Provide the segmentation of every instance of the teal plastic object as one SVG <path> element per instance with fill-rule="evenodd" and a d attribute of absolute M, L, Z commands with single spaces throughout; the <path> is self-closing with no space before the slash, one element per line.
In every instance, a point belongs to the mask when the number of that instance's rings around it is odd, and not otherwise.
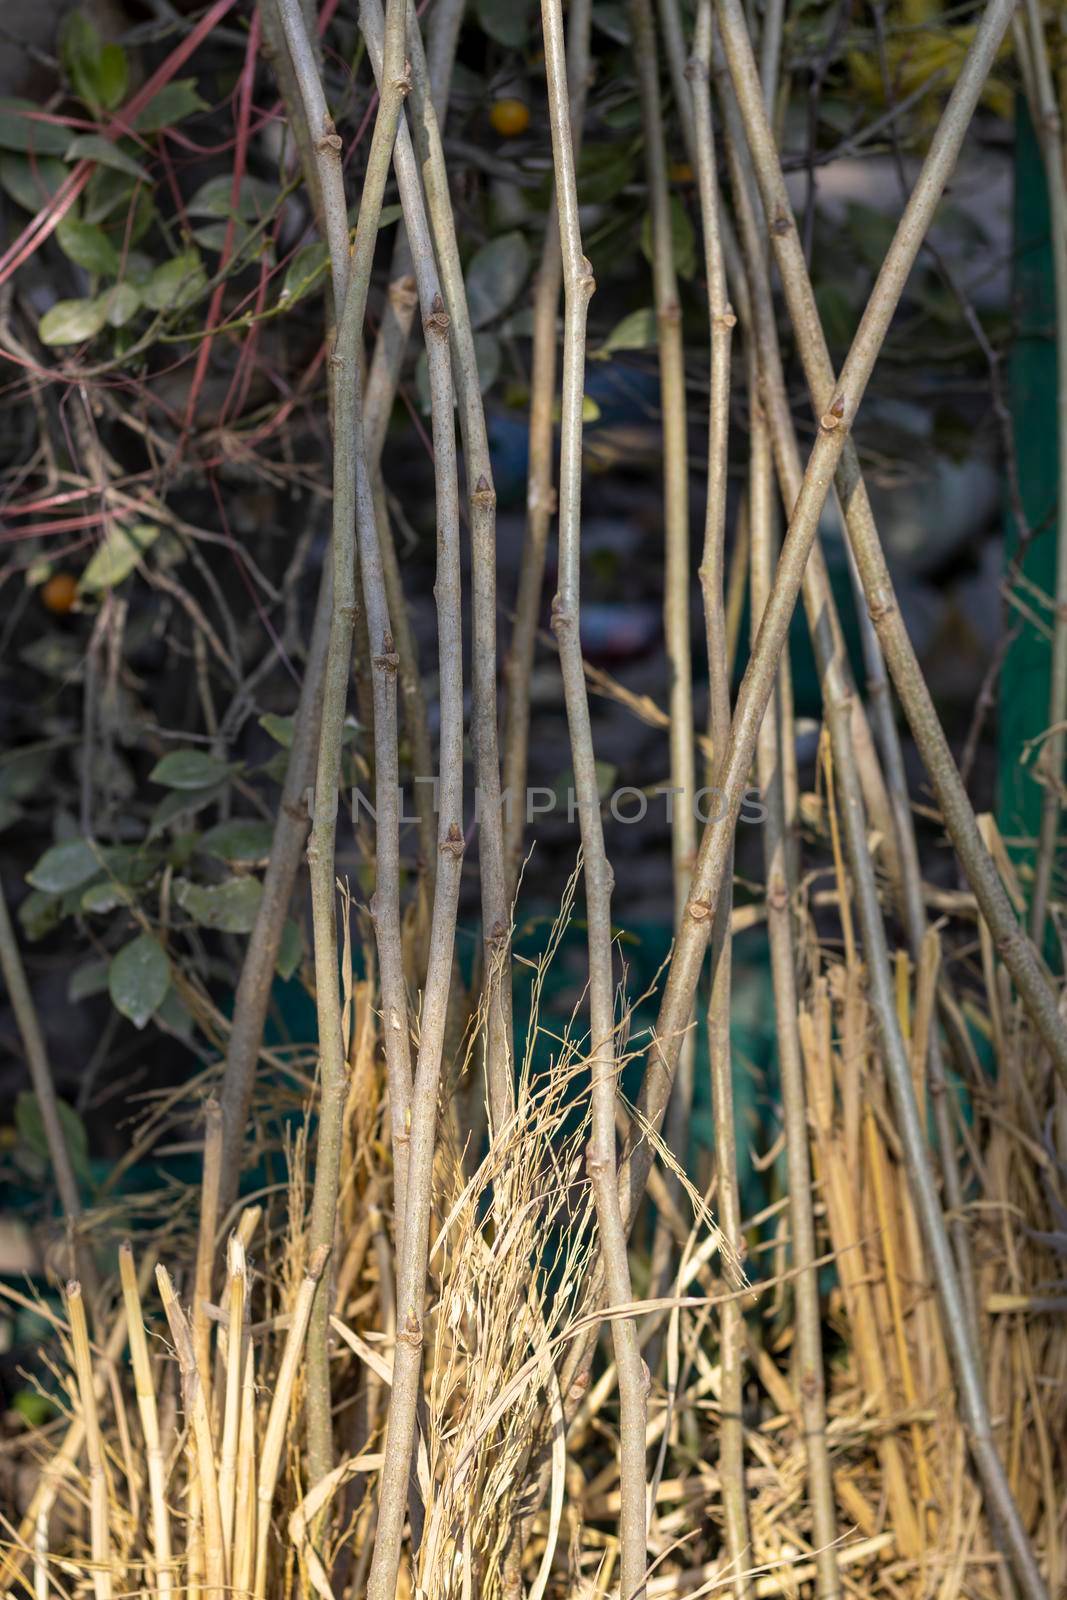
<path fill-rule="evenodd" d="M 1055 593 L 1056 517 L 1058 482 L 1056 422 L 1057 398 L 1054 289 L 1047 187 L 1041 154 L 1024 100 L 1017 101 L 1016 175 L 1014 210 L 1014 298 L 1020 321 L 1009 365 L 1010 400 L 1023 508 L 1034 537 L 1021 565 L 1024 576 L 1050 598 Z M 1020 628 L 1004 659 L 999 694 L 997 820 L 1027 887 L 1040 820 L 1042 790 L 1023 759 L 1027 742 L 1040 736 L 1049 724 L 1051 643 L 1028 619 L 1016 613 L 1012 619 Z M 1006 575 L 1019 550 L 1020 532 L 1009 507 L 1005 518 L 1004 567 Z"/>

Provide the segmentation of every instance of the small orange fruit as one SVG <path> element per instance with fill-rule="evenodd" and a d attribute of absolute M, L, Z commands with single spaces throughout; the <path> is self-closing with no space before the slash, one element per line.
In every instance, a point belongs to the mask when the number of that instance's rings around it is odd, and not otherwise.
<path fill-rule="evenodd" d="M 501 98 L 492 104 L 489 115 L 491 125 L 496 133 L 505 138 L 520 136 L 530 124 L 530 111 L 525 102 L 517 98 Z"/>
<path fill-rule="evenodd" d="M 77 597 L 78 583 L 74 575 L 67 572 L 57 572 L 44 585 L 41 592 L 42 602 L 48 610 L 57 615 L 65 615 L 71 611 Z"/>

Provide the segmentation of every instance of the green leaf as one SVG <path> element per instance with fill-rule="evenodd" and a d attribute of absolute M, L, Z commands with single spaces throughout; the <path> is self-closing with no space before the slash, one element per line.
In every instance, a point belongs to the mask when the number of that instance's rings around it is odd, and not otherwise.
<path fill-rule="evenodd" d="M 28 100 L 4 96 L 0 101 L 0 147 L 20 152 L 32 151 L 38 156 L 63 156 L 70 140 L 70 129 L 61 124 L 44 120 L 39 106 Z"/>
<path fill-rule="evenodd" d="M 119 219 L 124 243 L 130 204 L 134 194 L 136 183 L 128 174 L 110 167 L 98 166 L 93 171 L 86 189 L 81 213 L 83 222 L 101 223 L 121 212 Z"/>
<path fill-rule="evenodd" d="M 39 940 L 57 926 L 63 915 L 61 898 L 35 889 L 20 904 L 17 915 L 26 937 L 32 942 Z"/>
<path fill-rule="evenodd" d="M 237 769 L 220 761 L 202 750 L 173 750 L 160 760 L 149 775 L 151 781 L 169 788 L 184 790 L 195 790 L 219 783 Z"/>
<path fill-rule="evenodd" d="M 218 824 L 203 835 L 198 846 L 204 853 L 225 860 L 235 862 L 254 862 L 269 857 L 273 836 L 273 829 L 270 823 L 259 819 L 235 818 Z"/>
<path fill-rule="evenodd" d="M 303 957 L 303 937 L 299 925 L 291 918 L 284 923 L 275 969 L 285 982 L 292 978 L 299 967 Z"/>
<path fill-rule="evenodd" d="M 507 309 L 523 287 L 529 268 L 529 251 L 524 235 L 514 230 L 491 241 L 476 253 L 467 269 L 466 284 L 472 327 L 479 329 Z"/>
<path fill-rule="evenodd" d="M 294 303 L 310 290 L 315 284 L 325 277 L 329 264 L 328 249 L 323 243 L 315 241 L 298 251 L 287 269 L 279 297 L 279 303 Z"/>
<path fill-rule="evenodd" d="M 276 185 L 248 175 L 241 179 L 236 205 L 233 204 L 232 178 L 224 173 L 202 184 L 187 205 L 189 215 L 225 219 L 235 215 L 243 220 L 254 221 L 271 212 L 278 203 L 279 195 Z"/>
<path fill-rule="evenodd" d="M 116 587 L 133 571 L 145 553 L 159 536 L 160 530 L 157 525 L 147 524 L 124 525 L 112 522 L 103 541 L 94 553 L 81 576 L 79 587 L 82 592 L 98 592 Z M 110 302 L 111 294 L 100 298 Z"/>
<path fill-rule="evenodd" d="M 0 793 L 0 832 L 20 821 L 24 814 L 23 808 L 4 794 Z"/>
<path fill-rule="evenodd" d="M 40 792 L 42 786 L 47 780 L 52 761 L 52 751 L 46 742 L 10 751 L 0 758 L 0 794 L 15 799 L 29 799 Z"/>
<path fill-rule="evenodd" d="M 168 1032 L 183 1040 L 187 1040 L 191 1037 L 194 1026 L 193 1016 L 172 987 L 155 1013 L 156 1024 Z"/>
<path fill-rule="evenodd" d="M 177 903 L 200 926 L 228 933 L 249 933 L 254 925 L 263 892 L 262 882 L 254 877 L 233 877 L 222 884 L 205 886 L 181 879 L 175 880 L 174 897 Z"/>
<path fill-rule="evenodd" d="M 198 251 L 191 250 L 173 258 L 156 269 L 144 293 L 145 302 L 154 310 L 160 311 L 186 307 L 198 298 L 206 286 L 207 281 Z"/>
<path fill-rule="evenodd" d="M 150 823 L 148 835 L 149 840 L 157 838 L 172 821 L 192 815 L 221 798 L 227 787 L 227 781 L 198 789 L 187 790 L 177 789 L 171 790 L 154 810 Z"/>
<path fill-rule="evenodd" d="M 530 33 L 531 7 L 522 0 L 476 0 L 475 8 L 481 28 L 493 40 L 507 48 L 518 49 L 524 45 Z"/>
<path fill-rule="evenodd" d="M 656 345 L 658 337 L 656 314 L 654 308 L 644 308 L 629 314 L 618 323 L 601 345 L 593 354 L 596 358 L 606 359 L 616 351 L 650 348 Z"/>
<path fill-rule="evenodd" d="M 634 162 L 632 153 L 623 142 L 609 143 L 595 143 L 583 147 L 578 166 L 577 177 L 578 195 L 582 205 L 596 205 L 605 204 L 616 197 L 633 178 Z"/>
<path fill-rule="evenodd" d="M 474 335 L 474 346 L 481 393 L 486 394 L 499 376 L 502 360 L 502 354 L 499 340 L 492 334 L 485 332 L 479 332 Z"/>
<path fill-rule="evenodd" d="M 128 83 L 128 64 L 126 54 L 122 47 L 114 42 L 103 45 L 95 77 L 100 102 L 107 110 L 113 110 L 120 105 L 126 94 Z"/>
<path fill-rule="evenodd" d="M 261 727 L 281 746 L 285 749 L 290 749 L 292 744 L 294 728 L 294 720 L 292 716 L 282 716 L 269 712 L 263 714 L 258 720 Z"/>
<path fill-rule="evenodd" d="M 81 11 L 73 11 L 66 17 L 60 33 L 60 55 L 65 70 L 76 93 L 90 108 L 114 109 L 125 96 L 128 80 L 128 69 L 125 51 L 115 43 L 103 44 L 95 25 Z"/>
<path fill-rule="evenodd" d="M 163 948 L 152 935 L 142 934 L 120 950 L 111 961 L 108 974 L 108 986 L 112 1001 L 120 1013 L 126 1017 L 139 1029 L 143 1028 L 164 999 L 170 986 L 169 964 Z"/>
<path fill-rule="evenodd" d="M 0 157 L 0 186 L 23 208 L 32 212 L 40 211 L 58 190 L 68 175 L 67 169 L 61 161 L 51 157 L 38 157 L 31 161 L 27 156 L 5 151 Z"/>
<path fill-rule="evenodd" d="M 694 230 L 683 203 L 673 194 L 670 198 L 670 213 L 672 252 L 676 272 L 685 279 L 692 277 L 696 269 L 696 246 Z M 641 248 L 647 260 L 651 263 L 653 254 L 651 214 L 647 214 L 644 219 L 641 232 Z"/>
<path fill-rule="evenodd" d="M 82 894 L 80 905 L 81 910 L 90 914 L 105 914 L 117 908 L 134 904 L 136 897 L 130 889 L 116 880 L 111 879 L 92 885 Z"/>
<path fill-rule="evenodd" d="M 107 322 L 111 327 L 120 328 L 130 321 L 142 304 L 142 297 L 139 289 L 129 282 L 124 282 L 115 285 L 100 297 L 105 304 Z"/>
<path fill-rule="evenodd" d="M 239 219 L 232 224 L 223 221 L 211 222 L 200 226 L 193 230 L 192 236 L 195 242 L 204 250 L 220 254 L 226 246 L 228 235 L 230 239 L 232 260 L 238 260 L 242 255 L 248 242 L 249 234 L 249 225 Z"/>
<path fill-rule="evenodd" d="M 102 864 L 99 854 L 85 838 L 77 838 L 55 845 L 46 851 L 27 875 L 27 881 L 35 888 L 49 894 L 63 894 L 84 884 L 101 872 Z"/>
<path fill-rule="evenodd" d="M 149 175 L 144 167 L 139 164 L 128 151 L 100 135 L 84 134 L 73 139 L 65 153 L 65 158 L 68 162 L 83 159 L 91 160 L 99 165 L 115 170 L 142 181 L 149 181 Z"/>
<path fill-rule="evenodd" d="M 76 1003 L 104 992 L 108 989 L 108 962 L 100 960 L 84 963 L 72 973 L 68 986 L 68 998 L 71 1003 Z"/>
<path fill-rule="evenodd" d="M 18 1092 L 15 1107 L 15 1126 L 21 1141 L 35 1154 L 47 1162 L 52 1160 L 39 1101 L 35 1093 L 27 1090 Z M 81 1118 L 72 1106 L 57 1097 L 56 1108 L 63 1135 L 75 1174 L 84 1184 L 90 1180 L 87 1132 Z"/>
<path fill-rule="evenodd" d="M 101 40 L 97 28 L 82 12 L 75 10 L 68 14 L 60 31 L 60 55 L 63 66 L 76 93 L 89 104 L 96 104 L 95 76 L 101 58 Z"/>
<path fill-rule="evenodd" d="M 191 78 L 173 81 L 163 86 L 134 119 L 134 127 L 141 133 L 153 133 L 170 126 L 197 112 L 209 109 L 207 104 L 196 91 L 195 80 Z"/>
<path fill-rule="evenodd" d="M 113 276 L 118 273 L 120 265 L 119 254 L 101 227 L 80 221 L 68 215 L 62 219 L 56 230 L 57 241 L 64 252 L 75 264 L 94 274 Z"/>
<path fill-rule="evenodd" d="M 54 347 L 80 343 L 94 337 L 106 325 L 107 313 L 102 299 L 76 299 L 57 301 L 41 319 L 38 328 L 38 336 L 43 344 Z"/>

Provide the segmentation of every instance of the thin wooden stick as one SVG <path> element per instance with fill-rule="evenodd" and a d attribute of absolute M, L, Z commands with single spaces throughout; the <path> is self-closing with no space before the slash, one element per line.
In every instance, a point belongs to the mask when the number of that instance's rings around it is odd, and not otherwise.
<path fill-rule="evenodd" d="M 803 479 L 803 468 L 781 362 L 766 253 L 765 233 L 736 99 L 723 67 L 721 48 L 717 53 L 719 98 L 725 121 L 734 206 L 739 227 L 750 309 L 742 324 L 758 350 L 761 393 L 768 420 L 783 503 L 789 509 L 795 505 Z M 882 842 L 880 848 L 891 881 L 899 881 L 900 867 L 894 815 L 861 699 L 856 693 L 841 623 L 820 541 L 816 538 L 804 572 L 801 592 L 824 701 L 849 701 L 852 751 L 847 758 L 856 761 L 864 795 Z M 794 755 L 792 771 L 785 766 L 787 817 L 795 823 L 795 760 L 792 726 L 791 685 L 780 668 L 778 685 L 790 712 L 789 753 Z M 788 751 L 783 737 L 783 757 Z"/>
<path fill-rule="evenodd" d="M 314 782 L 319 736 L 324 675 L 332 613 L 332 564 L 324 563 L 293 723 L 293 737 L 277 811 L 261 898 L 238 981 L 220 1096 L 223 1118 L 223 1148 L 220 1212 L 227 1213 L 237 1197 L 257 1064 L 283 930 L 309 830 L 306 795 Z M 314 149 L 317 137 L 301 113 L 297 76 L 287 48 L 277 0 L 259 0 L 265 54 L 275 71 L 320 230 L 327 233 Z M 329 224 L 337 235 L 336 218 Z M 335 303 L 332 316 L 341 309 Z"/>
<path fill-rule="evenodd" d="M 514 1113 L 511 965 L 511 907 L 505 855 L 497 723 L 496 582 L 496 497 L 483 400 L 439 122 L 431 94 L 431 83 L 414 4 L 409 0 L 407 45 L 411 64 L 412 89 L 409 112 L 450 324 L 454 384 L 462 432 L 471 533 L 472 620 L 471 625 L 472 698 L 471 737 L 478 817 L 479 873 L 482 912 L 483 1004 L 485 1015 L 485 1069 L 492 1133 L 497 1136 Z"/>
<path fill-rule="evenodd" d="M 836 1554 L 837 1520 L 826 1428 L 825 1386 L 808 1138 L 807 1113 L 798 1019 L 799 1007 L 794 949 L 794 927 L 786 846 L 787 839 L 776 691 L 768 706 L 757 745 L 757 772 L 765 815 L 763 832 L 767 917 L 788 1176 L 792 1254 L 796 1269 L 796 1358 L 797 1406 L 802 1422 L 808 1470 L 819 1600 L 830 1600 L 841 1593 Z M 774 553 L 772 458 L 768 427 L 760 397 L 758 362 L 753 344 L 749 345 L 749 384 L 751 591 L 751 629 L 755 641 L 772 580 Z"/>
<path fill-rule="evenodd" d="M 411 1105 L 409 1170 L 397 1269 L 398 1331 L 388 1426 L 379 1497 L 377 1534 L 368 1582 L 368 1597 L 394 1595 L 406 1509 L 417 1407 L 421 1390 L 423 1322 L 439 1084 L 452 973 L 456 919 L 463 854 L 463 687 L 462 608 L 457 457 L 453 423 L 454 405 L 448 346 L 450 319 L 441 296 L 410 136 L 405 124 L 400 130 L 395 153 L 397 174 L 423 307 L 431 394 L 437 515 L 437 604 L 441 730 L 438 797 L 438 860 L 426 982 L 420 1021 L 419 1047 Z M 383 71 L 383 30 L 387 46 L 389 19 L 384 21 L 375 0 L 363 0 L 362 24 L 375 72 Z"/>
<path fill-rule="evenodd" d="M 131 1244 L 126 1240 L 119 1248 L 119 1266 L 131 1363 L 144 1444 L 148 1479 L 154 1565 L 155 1588 L 162 1597 L 173 1593 L 172 1551 L 169 1512 L 166 1500 L 165 1464 L 161 1447 L 155 1388 L 144 1325 L 139 1283 Z"/>
<path fill-rule="evenodd" d="M 333 406 L 333 603 L 315 787 L 315 811 L 308 851 L 311 878 L 320 1056 L 321 1102 L 309 1243 L 313 1252 L 333 1245 L 347 1077 L 341 1026 L 334 871 L 339 776 L 355 611 L 356 532 L 373 665 L 379 882 L 384 858 L 392 860 L 399 828 L 397 784 L 396 658 L 384 589 L 371 488 L 363 447 L 360 387 L 362 329 L 382 201 L 397 128 L 409 84 L 404 55 L 403 0 L 390 0 L 383 79 L 362 194 L 351 260 L 339 141 L 328 112 L 298 0 L 280 0 L 281 16 L 315 150 L 339 325 L 330 365 Z M 309 1471 L 313 1483 L 330 1471 L 333 1456 L 328 1351 L 328 1288 L 316 1302 L 309 1342 L 307 1396 Z M 388 919 L 389 938 L 398 930 L 399 909 L 383 894 L 379 914 Z M 394 1022 L 405 1028 L 406 1011 Z"/>
<path fill-rule="evenodd" d="M 727 745 L 731 722 L 730 683 L 726 648 L 725 585 L 725 532 L 728 456 L 731 331 L 736 320 L 728 299 L 716 191 L 714 142 L 710 102 L 711 0 L 702 0 L 697 16 L 693 53 L 687 71 L 692 101 L 712 336 L 709 438 L 709 482 L 700 577 L 704 606 L 710 689 L 709 732 L 718 763 Z M 712 993 L 707 1017 L 715 1143 L 718 1221 L 731 1259 L 740 1260 L 744 1247 L 738 1180 L 730 1031 L 732 870 L 727 868 L 712 935 Z M 720 1468 L 726 1540 L 733 1593 L 741 1600 L 750 1593 L 748 1509 L 744 1489 L 744 1313 L 740 1301 L 729 1300 L 720 1314 L 721 1393 Z M 691 855 L 695 845 L 695 816 L 687 843 Z"/>
<path fill-rule="evenodd" d="M 602 820 L 579 631 L 580 577 L 581 452 L 587 310 L 595 286 L 592 269 L 582 249 L 568 103 L 564 31 L 560 0 L 542 0 L 542 20 L 559 227 L 564 267 L 565 314 L 561 438 L 559 538 L 559 589 L 553 604 L 553 627 L 558 639 L 578 803 L 587 905 L 590 1008 L 590 1064 L 592 1075 L 592 1130 L 587 1159 L 596 1208 L 609 1304 L 621 1308 L 632 1299 L 625 1231 L 617 1192 L 615 1135 L 616 1075 L 611 915 L 612 874 L 604 849 Z M 620 1527 L 622 1600 L 636 1600 L 645 1594 L 646 1554 L 645 1450 L 646 1375 L 633 1318 L 624 1316 L 612 1321 L 620 1403 Z"/>
<path fill-rule="evenodd" d="M 557 505 L 553 471 L 559 305 L 563 268 L 554 192 L 548 208 L 541 258 L 534 286 L 529 415 L 529 460 L 525 531 L 506 674 L 506 708 L 503 758 L 505 850 L 510 893 L 513 897 L 522 860 L 526 810 L 531 677 L 539 619 L 549 530 Z M 580 151 L 583 119 L 588 85 L 591 0 L 571 0 L 567 32 L 567 53 L 571 136 L 576 155 Z"/>
<path fill-rule="evenodd" d="M 55 1088 L 44 1038 L 26 976 L 4 894 L 0 888 L 0 966 L 22 1041 L 48 1150 L 52 1171 L 71 1238 L 72 1256 L 91 1299 L 95 1300 L 98 1289 L 98 1279 L 92 1253 L 86 1240 L 79 1236 L 82 1213 L 80 1194 L 60 1116 Z"/>
<path fill-rule="evenodd" d="M 66 1303 L 71 1332 L 74 1366 L 80 1404 L 84 1421 L 89 1481 L 90 1527 L 93 1592 L 96 1600 L 112 1600 L 113 1590 L 107 1483 L 104 1460 L 104 1449 L 99 1421 L 87 1324 L 81 1286 L 75 1279 L 66 1284 Z"/>
<path fill-rule="evenodd" d="M 418 819 L 420 867 L 427 891 L 431 893 L 436 872 L 436 824 L 432 781 L 434 769 L 426 699 L 420 675 L 417 645 L 405 600 L 399 562 L 392 533 L 381 466 L 381 457 L 414 315 L 419 302 L 407 229 L 400 225 L 390 268 L 385 310 L 380 323 L 364 391 L 364 421 L 367 462 L 372 481 L 386 595 L 399 661 L 398 684 L 411 750 L 415 813 Z M 463 11 L 463 0 L 438 0 L 429 17 L 427 52 L 433 100 L 442 122 L 446 116 L 456 44 Z M 383 990 L 394 987 L 383 978 Z M 412 1076 L 408 1059 L 407 1080 Z"/>
<path fill-rule="evenodd" d="M 675 924 L 683 916 L 696 846 L 696 780 L 690 625 L 688 450 L 682 317 L 674 258 L 668 174 L 659 83 L 655 23 L 647 0 L 633 6 L 633 31 L 639 81 L 652 244 L 653 293 L 656 314 L 663 452 L 663 498 L 665 546 L 663 611 L 669 686 L 668 728 L 670 759 L 672 873 Z M 667 1123 L 667 1142 L 672 1149 L 685 1151 L 691 1123 L 696 1051 L 695 1029 L 691 1029 L 682 1044 Z M 665 1214 L 658 1216 L 651 1254 L 649 1295 L 661 1294 L 670 1276 L 673 1239 Z M 723 626 L 722 617 L 708 622 L 709 666 L 712 685 L 710 721 L 722 707 L 720 657 L 712 630 Z M 724 993 L 728 1005 L 729 977 L 724 973 L 713 1008 L 720 1010 Z M 708 618 L 707 539 L 701 581 Z M 676 1203 L 681 1188 L 676 1174 L 666 1176 Z M 713 1059 L 720 1059 L 721 1029 L 714 1031 Z M 726 695 L 726 726 L 729 721 L 729 699 Z"/>

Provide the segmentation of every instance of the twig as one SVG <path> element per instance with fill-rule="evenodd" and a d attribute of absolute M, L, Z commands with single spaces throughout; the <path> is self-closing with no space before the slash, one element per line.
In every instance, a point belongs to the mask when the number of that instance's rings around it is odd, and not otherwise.
<path fill-rule="evenodd" d="M 404 57 L 403 4 L 391 0 L 386 35 L 385 66 L 351 257 L 338 137 L 326 107 L 318 71 L 297 0 L 280 0 L 283 26 L 299 85 L 305 118 L 313 135 L 339 325 L 329 365 L 333 408 L 333 604 L 326 663 L 315 787 L 315 810 L 308 850 L 311 881 L 321 1079 L 320 1118 L 309 1236 L 312 1252 L 333 1246 L 347 1075 L 341 1027 L 334 872 L 339 774 L 355 612 L 356 535 L 373 662 L 379 887 L 385 863 L 398 859 L 397 759 L 395 655 L 381 573 L 372 494 L 363 448 L 360 385 L 362 330 L 380 211 L 397 128 L 409 84 Z M 309 1473 L 313 1483 L 326 1475 L 333 1465 L 328 1347 L 328 1286 L 317 1295 L 309 1338 L 307 1398 Z M 383 891 L 381 910 L 391 937 L 398 928 L 399 910 Z M 406 1032 L 406 1007 L 394 1020 Z"/>
<path fill-rule="evenodd" d="M 220 1211 L 228 1212 L 238 1194 L 243 1149 L 257 1065 L 283 930 L 309 827 L 306 796 L 314 781 L 325 669 L 333 605 L 333 567 L 326 561 L 320 582 L 301 686 L 293 721 L 293 736 L 260 900 L 238 982 L 220 1097 L 223 1116 L 223 1149 Z M 310 122 L 302 113 L 299 79 L 286 42 L 279 0 L 259 0 L 265 51 L 274 67 L 300 155 L 303 174 L 323 233 L 328 235 L 335 262 L 339 250 L 347 257 L 347 216 L 337 218 L 335 205 L 327 222 Z M 299 43 L 296 48 L 305 76 L 308 62 Z"/>
<path fill-rule="evenodd" d="M 675 922 L 682 916 L 696 848 L 695 755 L 690 628 L 689 473 L 682 317 L 674 258 L 668 174 L 660 93 L 655 21 L 648 0 L 640 0 L 631 9 L 643 127 L 646 177 L 651 227 L 653 291 L 656 315 L 663 448 L 664 568 L 664 621 L 669 691 L 670 784 L 673 797 L 671 843 Z M 695 1031 L 690 1029 L 680 1055 L 668 1119 L 667 1139 L 672 1148 L 684 1149 L 688 1140 L 694 1087 Z M 661 1293 L 670 1275 L 671 1235 L 664 1218 L 659 1216 L 653 1241 L 649 1293 Z M 722 674 L 712 628 L 723 629 L 721 613 L 713 624 L 708 613 L 708 574 L 701 569 L 712 679 L 712 721 L 722 706 Z M 678 1180 L 672 1173 L 667 1182 L 677 1198 Z M 713 1082 L 719 1052 L 713 1050 Z M 726 726 L 729 721 L 728 688 L 726 692 Z M 729 975 L 724 976 L 727 1007 Z"/>
<path fill-rule="evenodd" d="M 482 912 L 483 1002 L 485 1010 L 485 1067 L 492 1131 L 496 1136 L 512 1115 L 514 1104 L 511 973 L 511 908 L 505 859 L 497 721 L 496 580 L 496 495 L 473 335 L 448 184 L 448 173 L 415 6 L 408 2 L 408 42 L 412 82 L 410 113 L 413 137 L 425 188 L 426 201 L 450 323 L 454 383 L 463 439 L 471 533 L 472 623 L 472 717 L 470 730 L 478 810 L 479 868 Z"/>
<path fill-rule="evenodd" d="M 47 1049 L 34 1002 L 30 991 L 4 893 L 0 885 L 0 966 L 22 1041 L 48 1150 L 49 1159 L 69 1232 L 73 1257 L 91 1297 L 94 1301 L 100 1287 L 89 1242 L 80 1236 L 82 1209 L 78 1185 L 62 1124 Z"/>
<path fill-rule="evenodd" d="M 529 419 L 527 517 L 506 673 L 506 703 L 503 766 L 504 793 L 510 802 L 505 812 L 505 852 L 510 892 L 513 897 L 522 861 L 530 715 L 530 687 L 550 525 L 558 503 L 553 483 L 553 442 L 556 387 L 559 302 L 563 270 L 554 192 L 548 208 L 542 252 L 534 286 Z M 571 136 L 576 156 L 580 149 L 588 82 L 591 0 L 574 0 L 569 11 L 567 51 Z"/>
<path fill-rule="evenodd" d="M 826 1430 L 825 1395 L 808 1136 L 803 1067 L 797 1020 L 799 1009 L 776 704 L 772 696 L 760 733 L 757 750 L 758 779 L 766 812 L 763 834 L 767 916 L 788 1174 L 792 1251 L 796 1269 L 796 1321 L 797 1385 L 807 1459 L 820 1600 L 840 1594 L 836 1555 L 837 1522 Z M 766 423 L 758 396 L 758 374 L 750 373 L 750 478 L 752 635 L 755 641 L 772 579 L 774 549 L 771 484 L 772 461 Z"/>
<path fill-rule="evenodd" d="M 390 524 L 380 460 L 418 297 L 412 271 L 412 253 L 405 225 L 400 227 L 394 249 L 386 300 L 364 391 L 364 420 L 367 461 L 372 480 L 386 593 L 399 662 L 398 678 L 405 721 L 411 743 L 415 809 L 418 816 L 420 868 L 431 893 L 436 872 L 436 827 L 432 787 L 433 762 L 427 710 L 419 669 L 417 645 L 404 597 L 400 567 Z M 461 0 L 438 0 L 430 15 L 427 50 L 432 96 L 441 123 L 446 115 L 454 56 L 463 7 Z"/>
<path fill-rule="evenodd" d="M 420 1020 L 419 1047 L 411 1100 L 409 1162 L 398 1250 L 397 1291 L 398 1327 L 388 1427 L 379 1496 L 377 1531 L 367 1590 L 369 1600 L 395 1594 L 422 1371 L 423 1323 L 439 1087 L 452 976 L 456 921 L 463 854 L 463 651 L 458 478 L 453 393 L 448 346 L 450 322 L 440 291 L 410 136 L 405 122 L 396 141 L 395 162 L 423 310 L 431 397 L 437 516 L 437 599 L 440 717 L 438 856 L 426 981 Z M 372 63 L 382 83 L 388 60 L 390 26 L 397 26 L 403 43 L 403 7 L 383 20 L 376 0 L 364 0 L 360 16 Z"/>
<path fill-rule="evenodd" d="M 579 632 L 580 571 L 581 452 L 587 310 L 595 286 L 592 269 L 582 250 L 567 91 L 564 33 L 560 0 L 542 0 L 542 21 L 560 239 L 563 257 L 565 308 L 561 435 L 559 539 L 559 589 L 553 603 L 553 627 L 558 639 L 578 803 L 587 905 L 593 1126 L 588 1153 L 588 1167 L 596 1208 L 609 1305 L 624 1306 L 632 1299 L 625 1230 L 617 1192 L 615 1133 L 616 1075 L 611 914 L 612 873 L 604 850 L 602 820 Z M 646 1375 L 633 1318 L 623 1316 L 612 1323 L 620 1402 L 621 1600 L 638 1600 L 645 1592 L 646 1554 L 645 1457 Z"/>
<path fill-rule="evenodd" d="M 704 604 L 710 687 L 710 738 L 719 763 L 729 738 L 731 714 L 724 600 L 725 565 L 724 554 L 728 459 L 731 330 L 736 320 L 728 299 L 721 241 L 709 83 L 712 25 L 710 0 L 703 0 L 698 10 L 692 58 L 687 69 L 692 97 L 711 328 L 711 381 L 709 435 L 709 482 L 700 578 Z M 708 1017 L 719 1223 L 731 1257 L 740 1260 L 744 1246 L 739 1197 L 730 1033 L 732 869 L 727 867 L 712 934 L 712 989 Z M 741 1600 L 750 1592 L 748 1511 L 744 1489 L 744 1317 L 741 1302 L 729 1301 L 720 1317 L 720 1346 L 722 1366 L 720 1464 L 727 1553 L 733 1575 L 732 1589 Z M 695 846 L 695 821 L 688 848 Z"/>

